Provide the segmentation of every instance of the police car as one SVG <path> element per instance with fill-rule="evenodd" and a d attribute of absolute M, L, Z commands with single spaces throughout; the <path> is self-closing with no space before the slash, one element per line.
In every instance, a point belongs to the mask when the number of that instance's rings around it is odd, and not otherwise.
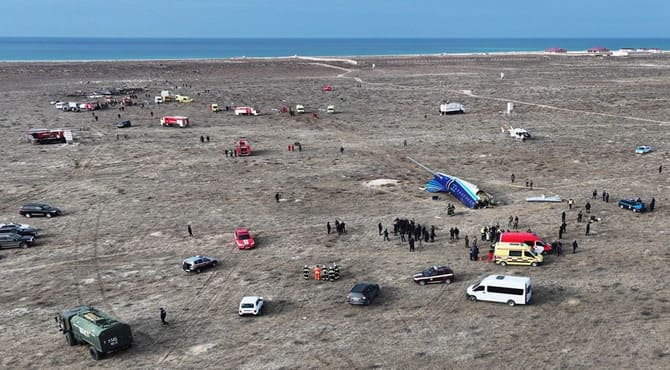
<path fill-rule="evenodd" d="M 414 282 L 418 284 L 423 285 L 430 283 L 444 283 L 448 284 L 452 282 L 454 278 L 454 272 L 447 266 L 432 266 L 419 273 L 413 275 Z"/>

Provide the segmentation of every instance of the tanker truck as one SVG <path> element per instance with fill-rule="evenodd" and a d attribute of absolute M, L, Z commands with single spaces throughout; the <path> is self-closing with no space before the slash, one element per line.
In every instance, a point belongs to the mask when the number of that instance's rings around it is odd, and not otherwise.
<path fill-rule="evenodd" d="M 64 335 L 67 343 L 71 346 L 80 344 L 89 345 L 89 353 L 94 360 L 100 360 L 104 355 L 126 349 L 130 347 L 133 339 L 130 327 L 129 325 L 120 321 L 112 316 L 90 306 L 80 306 L 74 308 L 65 310 L 57 314 L 55 319 L 59 326 L 60 330 Z"/>

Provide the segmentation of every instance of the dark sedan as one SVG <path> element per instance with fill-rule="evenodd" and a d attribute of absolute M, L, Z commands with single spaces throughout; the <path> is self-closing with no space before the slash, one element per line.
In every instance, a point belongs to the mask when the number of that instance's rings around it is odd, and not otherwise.
<path fill-rule="evenodd" d="M 0 235 L 0 248 L 28 248 L 34 244 L 34 237 L 26 235 L 21 235 L 13 233 L 4 233 Z"/>
<path fill-rule="evenodd" d="M 7 223 L 9 224 L 0 224 L 0 233 L 13 233 L 21 235 L 26 235 L 35 237 L 37 236 L 37 232 L 34 228 L 29 225 L 21 224 Z"/>

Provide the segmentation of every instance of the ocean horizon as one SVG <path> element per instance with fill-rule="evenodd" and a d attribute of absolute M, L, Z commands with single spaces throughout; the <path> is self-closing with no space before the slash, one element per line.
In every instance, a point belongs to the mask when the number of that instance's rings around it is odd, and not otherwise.
<path fill-rule="evenodd" d="M 593 47 L 604 47 L 614 51 L 623 48 L 653 48 L 670 51 L 670 38 L 128 38 L 106 37 L 0 37 L 0 61 L 6 62 L 19 61 L 100 61 L 206 59 L 291 57 L 289 56 L 323 57 L 459 54 L 474 53 L 540 52 L 550 48 L 560 48 L 570 51 L 583 51 Z"/>

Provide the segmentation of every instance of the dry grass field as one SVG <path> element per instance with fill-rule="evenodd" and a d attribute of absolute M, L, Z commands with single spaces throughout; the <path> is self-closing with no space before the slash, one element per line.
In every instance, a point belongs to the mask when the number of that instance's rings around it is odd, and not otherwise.
<path fill-rule="evenodd" d="M 9 369 L 136 368 L 455 368 L 666 368 L 670 357 L 669 223 L 670 57 L 622 58 L 516 56 L 359 58 L 356 66 L 341 61 L 283 60 L 57 63 L 0 63 L 1 115 L 0 220 L 33 224 L 41 233 L 35 248 L 0 250 L 0 367 Z M 462 240 L 449 241 L 448 229 L 455 226 L 474 239 L 482 226 L 498 222 L 506 227 L 510 214 L 550 242 L 557 238 L 561 211 L 567 211 L 568 228 L 563 240 L 565 256 L 547 255 L 544 267 L 506 267 L 470 261 Z M 131 324 L 135 340 L 132 348 L 94 363 L 85 346 L 68 347 L 53 318 L 56 312 L 82 304 L 91 304 Z M 446 204 L 456 200 L 444 194 L 436 201 L 421 188 L 432 176 L 406 159 L 408 155 L 429 167 L 471 181 L 494 196 L 498 206 L 474 211 L 457 203 L 455 216 L 447 216 Z M 530 275 L 535 290 L 531 306 L 514 306 L 466 300 L 465 287 L 488 274 Z M 143 88 L 138 97 L 148 105 L 98 111 L 97 123 L 90 112 L 67 113 L 56 110 L 48 101 L 76 99 L 67 95 L 117 87 Z M 437 228 L 437 241 L 420 245 L 413 254 L 394 236 L 386 243 L 377 233 L 377 222 L 389 228 L 398 216 Z M 24 141 L 23 131 L 37 127 L 78 127 L 76 145 L 32 145 Z M 457 275 L 453 284 L 417 286 L 410 275 L 434 264 L 449 264 Z M 346 293 L 359 280 L 379 283 L 382 295 L 369 307 L 347 305 Z M 301 267 L 333 262 L 342 266 L 342 278 L 336 282 L 304 281 Z M 592 199 L 592 214 L 600 218 L 587 237 L 575 217 L 595 190 L 610 192 L 610 203 Z M 17 209 L 25 202 L 45 202 L 64 209 L 63 217 L 23 219 Z M 198 254 L 216 256 L 221 265 L 200 274 L 186 274 L 179 269 L 183 258 Z M 243 295 L 263 295 L 267 310 L 259 317 L 238 317 L 237 308 Z M 618 198 L 656 198 L 655 212 L 639 214 L 617 208 Z M 262 114 L 251 118 L 207 111 L 207 104 L 216 102 L 221 106 L 254 105 Z M 258 238 L 256 250 L 235 250 L 232 232 L 244 225 Z M 153 105 L 153 96 L 166 89 L 195 98 L 194 103 Z M 241 135 L 251 139 L 253 156 L 228 158 L 224 154 Z M 191 128 L 161 128 L 158 117 L 174 114 L 190 116 Z M 446 98 L 465 104 L 465 115 L 439 116 L 438 104 Z M 500 132 L 502 124 L 530 129 L 535 137 L 522 143 Z M 526 203 L 525 197 L 543 194 L 575 199 L 572 211 L 565 203 Z M 346 235 L 326 234 L 326 222 L 346 221 Z M 293 117 L 276 109 L 303 103 L 309 113 Z M 379 179 L 399 180 L 396 185 L 376 187 L 365 183 Z M 118 114 L 134 123 L 132 128 L 117 129 Z M 169 326 L 160 325 L 159 307 L 167 308 Z M 637 145 L 652 145 L 653 153 L 635 155 Z M 303 151 L 287 152 L 287 145 L 300 141 Z M 515 102 L 511 117 L 503 114 L 507 101 Z M 574 255 L 568 246 L 575 239 L 581 245 Z M 324 113 L 328 104 L 336 105 L 337 114 Z M 534 190 L 524 188 L 524 179 L 533 180 Z M 333 92 L 320 91 L 323 84 L 332 84 Z M 200 143 L 200 136 L 210 136 L 210 143 Z M 187 236 L 189 222 L 195 237 Z"/>

